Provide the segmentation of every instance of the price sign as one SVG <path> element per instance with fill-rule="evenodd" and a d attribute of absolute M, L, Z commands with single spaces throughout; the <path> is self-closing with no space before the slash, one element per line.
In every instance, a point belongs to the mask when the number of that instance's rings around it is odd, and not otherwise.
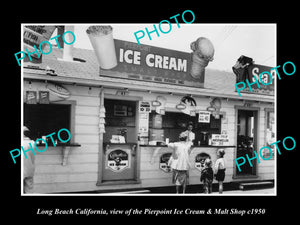
<path fill-rule="evenodd" d="M 139 104 L 139 113 L 150 113 L 151 111 L 151 105 L 150 101 L 140 101 Z"/>

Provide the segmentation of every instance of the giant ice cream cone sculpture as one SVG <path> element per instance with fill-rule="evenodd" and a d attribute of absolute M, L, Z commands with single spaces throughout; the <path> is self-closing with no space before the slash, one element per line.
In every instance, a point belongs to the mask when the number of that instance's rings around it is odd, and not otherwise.
<path fill-rule="evenodd" d="M 110 26 L 90 26 L 86 31 L 93 47 L 99 64 L 102 69 L 110 69 L 116 66 L 117 64 L 117 59 L 116 55 L 114 42 L 112 34 L 113 28 Z"/>
<path fill-rule="evenodd" d="M 210 40 L 204 37 L 199 37 L 196 41 L 192 42 L 190 46 L 193 51 L 192 56 L 191 75 L 195 78 L 200 80 L 204 83 L 205 67 L 208 65 L 209 61 L 213 61 L 214 52 L 214 48 Z"/>

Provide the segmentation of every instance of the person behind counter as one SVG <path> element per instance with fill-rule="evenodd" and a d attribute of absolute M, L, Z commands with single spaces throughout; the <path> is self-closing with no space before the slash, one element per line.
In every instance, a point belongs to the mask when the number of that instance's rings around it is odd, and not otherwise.
<path fill-rule="evenodd" d="M 185 141 L 190 142 L 193 146 L 193 142 L 195 139 L 195 133 L 191 130 L 193 130 L 193 123 L 191 122 L 189 122 L 187 128 L 187 130 L 185 132 L 187 136 L 187 140 Z"/>
<path fill-rule="evenodd" d="M 173 149 L 173 151 L 172 155 L 169 160 L 168 164 L 171 168 L 173 172 L 172 182 L 176 185 L 176 192 L 178 195 L 180 188 L 181 185 L 182 187 L 182 193 L 185 193 L 186 189 L 186 185 L 188 184 L 189 180 L 189 169 L 191 166 L 189 159 L 189 155 L 191 151 L 191 147 L 192 143 L 190 142 L 186 142 L 188 137 L 186 132 L 182 132 L 179 137 L 180 142 L 169 143 L 168 146 L 169 147 Z"/>

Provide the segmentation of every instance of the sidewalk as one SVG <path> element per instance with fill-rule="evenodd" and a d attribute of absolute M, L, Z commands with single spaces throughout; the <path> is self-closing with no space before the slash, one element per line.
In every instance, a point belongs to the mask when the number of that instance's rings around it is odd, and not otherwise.
<path fill-rule="evenodd" d="M 264 195 L 275 196 L 275 188 L 271 187 L 273 188 L 261 188 L 245 190 L 241 190 L 237 189 L 233 190 L 224 190 L 222 194 L 219 194 L 217 189 L 214 189 L 212 193 L 210 194 L 206 194 L 200 191 L 193 189 L 195 190 L 188 189 L 185 195 L 202 195 L 207 196 L 205 195 L 218 196 L 235 196 L 246 195 L 244 196 L 251 195 Z M 174 188 L 167 188 L 159 191 L 155 191 L 147 189 L 143 190 L 132 190 L 116 192 L 108 192 L 106 193 L 113 194 L 139 194 L 144 195 L 142 194 L 151 195 L 167 195 L 171 194 L 172 195 L 176 195 Z"/>
<path fill-rule="evenodd" d="M 260 186 L 254 187 L 256 186 L 251 186 L 243 189 L 243 190 L 239 189 L 239 185 L 237 184 L 230 184 L 226 183 L 228 184 L 224 184 L 223 194 L 221 195 L 268 195 L 273 196 L 271 195 L 276 195 L 275 187 L 273 186 L 266 186 L 264 187 Z M 174 194 L 176 190 L 175 191 L 175 186 L 171 186 L 167 187 L 149 188 L 149 193 L 147 194 Z M 203 186 L 201 185 L 190 185 L 192 186 L 188 186 L 186 190 L 186 194 L 190 194 L 190 195 L 194 194 L 205 195 L 203 192 Z M 216 196 L 220 195 L 218 192 L 218 185 L 214 184 L 216 185 L 213 185 L 213 192 L 210 194 Z"/>
<path fill-rule="evenodd" d="M 224 191 L 223 194 L 229 194 L 246 195 L 250 194 L 253 195 L 257 194 L 262 195 L 264 194 L 269 195 L 275 195 L 276 193 L 275 188 L 267 188 L 263 189 L 243 190 L 238 190 Z"/>

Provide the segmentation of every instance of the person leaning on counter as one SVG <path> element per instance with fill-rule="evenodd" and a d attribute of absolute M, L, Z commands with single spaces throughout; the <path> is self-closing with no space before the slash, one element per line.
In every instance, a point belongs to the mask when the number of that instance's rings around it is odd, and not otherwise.
<path fill-rule="evenodd" d="M 196 133 L 192 132 L 193 127 L 193 123 L 191 122 L 189 122 L 187 128 L 187 130 L 183 132 L 179 135 L 184 136 L 186 137 L 185 142 L 191 146 L 193 145 L 193 142 L 195 138 L 195 134 Z M 150 162 L 152 165 L 154 162 L 154 160 L 158 153 L 161 149 L 163 147 L 157 147 L 153 152 Z M 167 143 L 163 142 L 162 141 L 162 145 L 169 146 Z"/>

